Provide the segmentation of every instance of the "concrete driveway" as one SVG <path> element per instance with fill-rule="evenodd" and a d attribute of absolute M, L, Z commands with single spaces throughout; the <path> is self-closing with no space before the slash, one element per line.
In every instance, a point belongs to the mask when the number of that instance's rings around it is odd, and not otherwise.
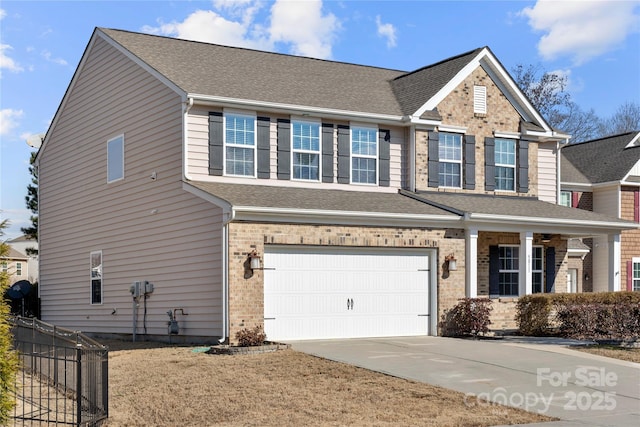
<path fill-rule="evenodd" d="M 493 340 L 474 340 L 433 337 L 394 337 L 341 340 L 295 341 L 289 342 L 295 350 L 332 360 L 343 362 L 394 376 L 431 384 L 466 393 L 465 402 L 471 405 L 485 404 L 479 398 L 561 418 L 559 422 L 539 424 L 546 426 L 640 426 L 640 364 L 596 356 L 569 349 L 565 345 L 576 343 L 568 340 L 509 337 Z"/>

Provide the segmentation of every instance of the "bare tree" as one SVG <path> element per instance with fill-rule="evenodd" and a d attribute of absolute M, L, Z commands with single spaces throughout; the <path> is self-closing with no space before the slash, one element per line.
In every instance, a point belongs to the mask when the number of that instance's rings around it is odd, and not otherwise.
<path fill-rule="evenodd" d="M 627 102 L 618 107 L 618 108 L 614 114 L 607 120 L 603 124 L 605 134 L 612 135 L 635 131 L 640 131 L 640 104 L 633 102 Z"/>

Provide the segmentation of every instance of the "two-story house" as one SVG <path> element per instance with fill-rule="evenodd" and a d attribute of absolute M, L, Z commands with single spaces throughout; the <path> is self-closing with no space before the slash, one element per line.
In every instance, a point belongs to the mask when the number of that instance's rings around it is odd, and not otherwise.
<path fill-rule="evenodd" d="M 443 314 L 465 296 L 495 299 L 494 327 L 511 327 L 516 297 L 537 292 L 566 292 L 567 239 L 603 235 L 611 257 L 620 251 L 620 233 L 638 225 L 617 218 L 558 205 L 558 150 L 568 136 L 553 130 L 529 102 L 488 47 L 479 48 L 411 72 L 285 55 L 101 28 L 93 34 L 38 154 L 40 263 L 43 320 L 92 333 L 131 334 L 133 328 L 158 338 L 167 335 L 167 310 L 175 314 L 185 340 L 233 339 L 240 328 L 263 325 L 270 340 L 436 334 Z M 131 283 L 146 280 L 154 285 L 153 292 L 132 302 Z M 619 289 L 619 267 L 613 263 L 605 275 L 611 289 Z"/>
<path fill-rule="evenodd" d="M 30 276 L 28 266 L 29 257 L 16 249 L 10 246 L 8 253 L 0 258 L 0 271 L 8 275 L 10 284 L 23 280 L 29 280 Z"/>
<path fill-rule="evenodd" d="M 604 214 L 640 224 L 640 132 L 635 131 L 562 147 L 561 186 L 561 204 Z M 589 248 L 589 254 L 575 267 L 583 269 L 584 290 L 595 291 L 605 291 L 607 283 L 606 273 L 610 262 L 620 263 L 621 289 L 640 291 L 640 230 L 623 230 L 621 236 L 620 251 L 617 255 L 618 259 L 611 260 L 607 251 L 607 241 L 601 235 L 583 240 Z"/>

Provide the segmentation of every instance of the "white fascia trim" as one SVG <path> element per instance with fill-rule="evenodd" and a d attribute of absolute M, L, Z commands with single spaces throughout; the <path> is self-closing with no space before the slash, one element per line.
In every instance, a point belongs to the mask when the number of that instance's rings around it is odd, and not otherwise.
<path fill-rule="evenodd" d="M 410 124 L 415 126 L 419 129 L 432 129 L 438 126 L 442 123 L 441 120 L 421 119 L 420 116 L 412 115 L 408 118 Z"/>
<path fill-rule="evenodd" d="M 183 181 L 182 185 L 182 189 L 202 199 L 215 205 L 222 209 L 225 224 L 229 222 L 234 219 L 235 213 L 233 207 L 230 203 L 223 199 L 217 197 L 209 193 L 199 189 Z"/>
<path fill-rule="evenodd" d="M 427 111 L 433 110 L 447 96 L 469 75 L 480 65 L 480 59 L 488 54 L 488 50 L 485 48 L 472 60 L 452 79 L 443 87 L 421 107 L 412 115 L 419 117 Z"/>
<path fill-rule="evenodd" d="M 593 184 L 579 183 L 571 182 L 567 182 L 561 181 L 560 186 L 561 184 L 561 191 L 573 191 L 592 192 L 593 188 Z"/>
<path fill-rule="evenodd" d="M 352 120 L 359 120 L 368 123 L 385 123 L 397 125 L 406 125 L 407 118 L 403 116 L 352 111 L 279 103 L 235 98 L 198 94 L 188 94 L 188 96 L 193 98 L 196 102 L 205 104 L 209 103 L 218 106 L 234 108 L 254 109 L 255 110 L 283 113 L 300 116 L 313 115 L 317 117 L 322 117 Z"/>
<path fill-rule="evenodd" d="M 630 148 L 640 145 L 640 132 L 638 132 L 634 138 L 624 147 L 626 148 Z"/>
<path fill-rule="evenodd" d="M 379 225 L 402 226 L 408 225 L 421 227 L 439 225 L 450 227 L 454 225 L 462 229 L 461 217 L 452 215 L 427 215 L 396 213 L 362 212 L 349 211 L 315 210 L 287 208 L 275 208 L 244 206 L 235 206 L 234 211 L 235 215 L 234 219 L 239 220 L 285 222 L 359 225 Z"/>
<path fill-rule="evenodd" d="M 466 219 L 474 222 L 485 223 L 492 223 L 506 225 L 506 224 L 521 225 L 559 226 L 565 228 L 586 230 L 591 229 L 593 233 L 597 230 L 602 231 L 631 230 L 640 228 L 640 224 L 608 221 L 581 221 L 577 224 L 576 220 L 567 219 L 529 217 L 516 217 L 508 215 L 480 214 L 478 213 L 472 213 L 467 215 Z"/>

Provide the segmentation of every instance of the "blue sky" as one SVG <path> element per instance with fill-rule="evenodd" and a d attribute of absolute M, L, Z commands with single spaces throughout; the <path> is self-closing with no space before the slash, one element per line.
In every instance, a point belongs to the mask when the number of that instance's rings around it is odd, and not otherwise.
<path fill-rule="evenodd" d="M 608 117 L 622 104 L 628 101 L 640 103 L 640 0 L 618 1 L 352 1 L 288 0 L 267 1 L 245 0 L 184 1 L 22 1 L 3 0 L 0 4 L 0 218 L 9 220 L 11 224 L 3 239 L 20 236 L 20 227 L 28 225 L 30 213 L 25 207 L 24 199 L 29 182 L 28 163 L 31 149 L 25 142 L 30 135 L 46 132 L 95 27 L 106 27 L 280 52 L 410 71 L 485 45 L 489 46 L 509 72 L 518 64 L 531 64 L 568 76 L 570 96 L 585 110 L 593 108 L 600 117 Z"/>

